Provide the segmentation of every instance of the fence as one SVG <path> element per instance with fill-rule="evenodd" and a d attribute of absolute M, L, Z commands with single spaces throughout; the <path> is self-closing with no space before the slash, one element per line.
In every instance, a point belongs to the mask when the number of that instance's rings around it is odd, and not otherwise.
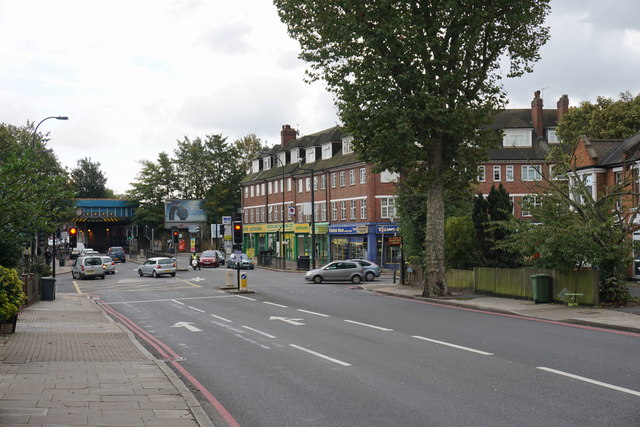
<path fill-rule="evenodd" d="M 557 296 L 565 288 L 570 292 L 583 294 L 579 303 L 589 305 L 599 305 L 599 275 L 598 271 L 589 269 L 563 272 L 551 270 L 529 268 L 509 269 L 487 268 L 474 268 L 474 270 L 446 270 L 446 278 L 449 288 L 462 289 L 471 289 L 476 293 L 523 299 L 533 299 L 533 292 L 531 282 L 531 276 L 537 274 L 548 274 L 552 279 L 552 297 L 554 302 L 564 303 L 564 299 Z M 422 267 L 410 267 L 408 273 L 408 284 L 417 287 L 423 285 L 424 273 Z"/>

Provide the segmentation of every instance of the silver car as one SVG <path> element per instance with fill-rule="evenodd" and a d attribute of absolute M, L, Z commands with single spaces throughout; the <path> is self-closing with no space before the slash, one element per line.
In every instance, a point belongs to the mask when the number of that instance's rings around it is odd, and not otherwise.
<path fill-rule="evenodd" d="M 138 270 L 139 276 L 150 275 L 153 277 L 157 277 L 164 274 L 168 274 L 175 278 L 176 272 L 176 263 L 173 259 L 164 257 L 148 258 L 144 263 L 139 266 Z"/>
<path fill-rule="evenodd" d="M 245 254 L 233 253 L 226 262 L 227 268 L 236 269 L 249 269 L 254 270 L 255 266 L 252 260 Z"/>
<path fill-rule="evenodd" d="M 369 281 L 373 281 L 376 277 L 380 277 L 381 273 L 381 269 L 380 266 L 370 261 L 358 259 L 352 259 L 346 261 L 352 261 L 357 262 L 363 266 L 365 273 L 365 280 Z"/>
<path fill-rule="evenodd" d="M 111 257 L 107 256 L 101 256 L 102 261 L 103 263 L 102 267 L 105 274 L 115 274 L 116 270 L 115 262 L 114 261 Z"/>
<path fill-rule="evenodd" d="M 353 261 L 334 261 L 318 269 L 308 271 L 305 276 L 305 280 L 320 283 L 323 281 L 350 281 L 357 284 L 364 280 L 365 274 L 364 268 L 360 263 Z"/>
<path fill-rule="evenodd" d="M 88 256 L 84 257 L 78 257 L 72 267 L 72 276 L 75 280 L 76 278 L 83 279 L 90 277 L 99 277 L 104 280 L 105 276 L 105 273 L 102 266 L 103 264 L 102 260 L 100 256 Z"/>

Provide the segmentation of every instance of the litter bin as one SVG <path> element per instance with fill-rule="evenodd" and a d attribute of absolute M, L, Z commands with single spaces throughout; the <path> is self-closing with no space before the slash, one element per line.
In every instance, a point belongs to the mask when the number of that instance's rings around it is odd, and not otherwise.
<path fill-rule="evenodd" d="M 551 302 L 552 289 L 551 276 L 544 274 L 531 275 L 532 289 L 533 299 L 534 303 L 547 303 Z"/>
<path fill-rule="evenodd" d="M 60 258 L 59 261 L 59 266 L 61 267 L 65 266 L 65 262 L 64 258 Z"/>
<path fill-rule="evenodd" d="M 53 277 L 44 277 L 40 279 L 40 292 L 42 301 L 51 301 L 55 300 L 55 283 L 56 279 Z"/>
<path fill-rule="evenodd" d="M 299 256 L 297 262 L 297 269 L 300 270 L 309 270 L 310 268 L 310 257 L 308 256 Z"/>

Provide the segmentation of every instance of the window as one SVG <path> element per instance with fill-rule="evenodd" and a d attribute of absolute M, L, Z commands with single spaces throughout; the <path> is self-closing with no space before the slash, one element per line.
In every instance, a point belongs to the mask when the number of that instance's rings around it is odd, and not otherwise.
<path fill-rule="evenodd" d="M 355 220 L 356 218 L 357 209 L 356 208 L 356 200 L 351 200 L 350 203 L 350 218 L 351 220 Z"/>
<path fill-rule="evenodd" d="M 550 143 L 558 143 L 560 142 L 557 136 L 556 131 L 555 129 L 548 129 L 547 132 L 547 141 Z"/>
<path fill-rule="evenodd" d="M 346 172 L 342 171 L 340 173 L 340 187 L 344 187 L 346 185 L 345 182 L 345 173 Z"/>
<path fill-rule="evenodd" d="M 297 181 L 298 185 L 298 193 L 302 193 L 303 189 L 303 180 L 300 178 L 299 177 Z"/>
<path fill-rule="evenodd" d="M 279 220 L 278 217 L 278 205 L 277 205 L 275 206 L 274 207 L 274 222 L 277 222 Z"/>
<path fill-rule="evenodd" d="M 278 193 L 279 183 L 280 182 L 276 180 L 275 182 L 274 180 L 274 194 L 277 193 Z"/>
<path fill-rule="evenodd" d="M 268 182 L 268 194 L 272 194 L 272 182 Z"/>
<path fill-rule="evenodd" d="M 361 199 L 360 204 L 360 213 L 361 219 L 366 219 L 367 217 L 367 200 L 365 199 Z"/>
<path fill-rule="evenodd" d="M 509 182 L 515 181 L 514 180 L 514 169 L 513 165 L 506 165 L 505 168 L 506 181 Z"/>
<path fill-rule="evenodd" d="M 522 165 L 522 181 L 542 181 L 542 176 L 540 170 L 541 166 L 539 165 Z"/>
<path fill-rule="evenodd" d="M 396 214 L 395 199 L 393 198 L 381 198 L 381 218 L 396 218 Z"/>
<path fill-rule="evenodd" d="M 504 131 L 503 142 L 503 147 L 532 147 L 531 138 L 532 133 L 530 129 L 511 129 Z"/>
<path fill-rule="evenodd" d="M 265 212 L 266 210 L 264 206 L 262 207 L 261 208 L 261 222 L 265 223 Z"/>
<path fill-rule="evenodd" d="M 498 182 L 501 181 L 501 166 L 497 165 L 494 165 L 493 168 L 493 180 L 494 182 Z"/>
<path fill-rule="evenodd" d="M 314 191 L 317 191 L 318 189 L 318 177 L 316 176 L 314 176 L 313 181 L 313 187 Z"/>
<path fill-rule="evenodd" d="M 352 146 L 353 137 L 344 137 L 342 141 L 342 153 L 345 154 L 353 153 Z"/>
<path fill-rule="evenodd" d="M 386 170 L 380 173 L 380 179 L 381 183 L 385 183 L 396 182 L 398 181 L 399 175 L 398 173 L 392 172 Z"/>
<path fill-rule="evenodd" d="M 324 190 L 326 189 L 326 175 L 323 174 L 321 177 L 321 189 Z"/>
<path fill-rule="evenodd" d="M 315 162 L 315 151 L 316 151 L 315 147 L 311 147 L 306 149 L 306 161 L 307 163 L 311 163 Z"/>
<path fill-rule="evenodd" d="M 360 184 L 365 184 L 366 182 L 366 168 L 360 168 Z"/>
<path fill-rule="evenodd" d="M 322 202 L 324 203 L 321 203 L 321 221 L 325 222 L 326 220 L 327 222 L 327 207 L 326 202 Z"/>
<path fill-rule="evenodd" d="M 621 170 L 619 171 L 614 171 L 614 176 L 615 182 L 618 186 L 619 185 L 623 183 L 623 171 Z M 622 200 L 620 196 L 619 196 L 616 201 L 616 208 L 618 211 L 622 210 Z"/>
<path fill-rule="evenodd" d="M 353 170 L 349 170 L 349 179 L 350 185 L 355 185 L 356 181 L 355 176 L 355 170 L 351 169 Z"/>
<path fill-rule="evenodd" d="M 259 159 L 257 159 L 252 161 L 252 173 L 256 173 L 259 172 Z"/>
<path fill-rule="evenodd" d="M 292 180 L 291 178 L 287 178 L 287 191 L 290 192 L 292 187 Z"/>
<path fill-rule="evenodd" d="M 330 179 L 331 181 L 331 188 L 336 188 L 336 173 L 331 173 Z"/>
<path fill-rule="evenodd" d="M 254 197 L 255 186 L 251 186 L 250 189 L 250 193 L 251 197 Z"/>
<path fill-rule="evenodd" d="M 254 218 L 255 220 L 255 209 L 251 209 L 250 212 L 250 223 L 254 223 L 255 222 Z"/>
<path fill-rule="evenodd" d="M 261 187 L 261 192 L 260 190 L 261 195 L 265 195 L 265 184 L 263 183 L 259 186 Z"/>
<path fill-rule="evenodd" d="M 304 222 L 303 213 L 304 210 L 302 205 L 298 205 L 297 207 L 298 215 L 298 222 Z"/>
<path fill-rule="evenodd" d="M 305 180 L 305 184 L 306 192 L 309 192 L 311 189 L 311 181 L 310 177 L 306 177 Z"/>
<path fill-rule="evenodd" d="M 269 157 L 265 157 L 263 161 L 264 167 L 265 171 L 266 170 L 271 168 L 271 158 Z"/>
<path fill-rule="evenodd" d="M 337 203 L 335 202 L 331 202 L 331 217 L 332 221 L 336 221 L 337 219 Z"/>
<path fill-rule="evenodd" d="M 244 198 L 248 198 L 249 191 L 249 187 L 245 187 L 244 190 Z"/>
<path fill-rule="evenodd" d="M 326 144 L 323 146 L 322 157 L 323 160 L 328 159 L 332 157 L 332 149 L 331 144 Z"/>
<path fill-rule="evenodd" d="M 299 159 L 299 157 L 298 148 L 296 148 L 290 151 L 291 164 L 292 163 L 297 163 Z"/>
<path fill-rule="evenodd" d="M 532 216 L 531 211 L 532 208 L 542 205 L 538 197 L 536 196 L 526 196 L 522 198 L 522 216 Z"/>
<path fill-rule="evenodd" d="M 273 207 L 271 206 L 269 206 L 268 209 L 268 222 L 272 222 L 273 211 Z"/>
<path fill-rule="evenodd" d="M 486 177 L 485 176 L 485 166 L 478 166 L 478 181 L 481 182 L 485 182 Z"/>
<path fill-rule="evenodd" d="M 341 218 L 342 220 L 346 220 L 347 216 L 346 209 L 346 201 L 341 201 Z"/>

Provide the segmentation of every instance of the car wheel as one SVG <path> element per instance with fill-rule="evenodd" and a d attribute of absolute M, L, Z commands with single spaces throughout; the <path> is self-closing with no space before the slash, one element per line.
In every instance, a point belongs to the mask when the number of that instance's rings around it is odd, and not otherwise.
<path fill-rule="evenodd" d="M 252 270 L 254 270 L 255 266 L 253 265 L 251 265 L 250 268 Z"/>
<path fill-rule="evenodd" d="M 358 275 L 354 275 L 351 280 L 353 284 L 359 284 L 361 282 L 362 278 Z"/>
<path fill-rule="evenodd" d="M 313 282 L 317 284 L 318 284 L 322 283 L 323 279 L 322 276 L 318 275 L 317 275 L 313 277 Z"/>
<path fill-rule="evenodd" d="M 365 279 L 368 281 L 374 281 L 375 278 L 375 274 L 372 272 L 367 272 L 365 275 Z"/>
<path fill-rule="evenodd" d="M 139 269 L 138 272 L 140 277 L 143 277 L 143 273 L 142 270 Z"/>
<path fill-rule="evenodd" d="M 104 273 L 102 276 L 101 274 L 101 280 L 104 280 L 106 276 Z"/>
<path fill-rule="evenodd" d="M 175 271 L 174 273 L 171 273 L 172 278 L 173 277 L 177 276 L 176 275 Z"/>
<path fill-rule="evenodd" d="M 158 276 L 157 272 L 154 270 L 152 273 L 152 277 L 157 278 Z"/>

